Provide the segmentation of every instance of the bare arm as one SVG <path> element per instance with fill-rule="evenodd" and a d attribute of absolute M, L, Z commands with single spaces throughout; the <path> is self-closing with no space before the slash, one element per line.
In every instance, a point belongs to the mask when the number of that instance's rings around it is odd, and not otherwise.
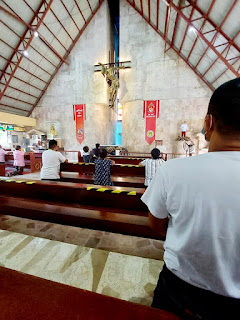
<path fill-rule="evenodd" d="M 110 160 L 112 163 L 112 165 L 115 165 L 115 161 L 110 159 Z"/>
<path fill-rule="evenodd" d="M 149 212 L 148 219 L 149 217 L 149 224 L 152 229 L 155 233 L 158 239 L 165 240 L 167 230 L 168 226 L 168 222 L 169 218 L 160 219 L 155 217 Z"/>
<path fill-rule="evenodd" d="M 141 162 L 137 165 L 140 167 L 143 167 L 142 163 Z"/>

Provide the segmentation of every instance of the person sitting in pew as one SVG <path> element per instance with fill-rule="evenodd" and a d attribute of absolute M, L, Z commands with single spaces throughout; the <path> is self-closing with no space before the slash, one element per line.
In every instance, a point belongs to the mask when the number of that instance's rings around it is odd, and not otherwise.
<path fill-rule="evenodd" d="M 108 154 L 106 149 L 101 149 L 100 152 L 100 158 L 95 160 L 95 167 L 94 184 L 97 185 L 113 186 L 113 182 L 111 180 L 111 166 L 114 165 L 115 165 L 115 161 L 108 159 L 106 159 L 107 155 Z"/>
<path fill-rule="evenodd" d="M 141 167 L 145 167 L 145 182 L 144 184 L 147 188 L 155 175 L 157 170 L 165 161 L 161 158 L 160 157 L 160 151 L 158 148 L 154 148 L 153 150 L 152 148 L 151 154 L 152 158 L 150 159 L 151 158 L 146 159 L 139 163 L 140 168 Z"/>
<path fill-rule="evenodd" d="M 49 143 L 49 149 L 43 152 L 42 157 L 42 165 L 41 172 L 40 177 L 41 175 L 41 180 L 46 180 L 55 181 L 60 180 L 60 174 L 59 176 L 60 168 L 60 164 L 68 161 L 58 150 L 57 141 L 55 140 L 50 140 Z"/>
<path fill-rule="evenodd" d="M 83 152 L 82 154 L 84 163 L 90 163 L 91 161 L 90 162 L 91 158 L 91 155 L 89 151 L 89 147 L 88 146 L 84 146 L 83 148 Z"/>
<path fill-rule="evenodd" d="M 0 164 L 5 164 L 5 156 L 8 152 L 3 149 L 1 145 L 0 146 Z"/>
<path fill-rule="evenodd" d="M 225 83 L 217 88 L 211 97 L 204 123 L 205 140 L 210 141 L 208 153 L 182 159 L 175 159 L 168 162 L 158 170 L 153 180 L 141 199 L 148 206 L 150 213 L 149 217 L 152 228 L 159 234 L 166 235 L 164 259 L 165 264 L 160 274 L 157 286 L 155 290 L 152 306 L 158 308 L 172 311 L 187 319 L 235 319 L 239 318 L 240 304 L 240 200 L 239 194 L 240 178 L 240 77 Z"/>

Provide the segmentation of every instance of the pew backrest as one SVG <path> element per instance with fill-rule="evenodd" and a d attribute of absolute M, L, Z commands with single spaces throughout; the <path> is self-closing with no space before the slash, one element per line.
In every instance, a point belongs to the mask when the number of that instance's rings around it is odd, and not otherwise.
<path fill-rule="evenodd" d="M 1 320 L 18 319 L 30 320 L 35 319 L 48 320 L 52 319 L 63 320 L 69 319 L 76 320 L 81 319 L 96 320 L 110 320 L 135 319 L 142 320 L 146 319 L 151 320 L 180 320 L 177 316 L 164 310 L 160 310 L 111 297 L 73 287 L 63 284 L 44 279 L 38 277 L 2 267 L 0 267 L 0 275 L 1 289 L 5 298 L 0 300 L 1 316 Z"/>
<path fill-rule="evenodd" d="M 140 199 L 145 190 L 137 188 L 107 187 L 75 183 L 71 183 L 42 181 L 33 181 L 21 179 L 6 178 L 0 177 L 0 195 L 8 195 L 14 197 L 19 197 L 33 199 L 40 201 L 48 201 L 66 203 L 78 205 L 90 206 L 96 208 L 102 207 L 103 208 L 116 208 L 117 211 L 122 210 L 126 210 L 136 212 L 143 215 L 147 215 L 148 210 L 145 204 Z"/>
<path fill-rule="evenodd" d="M 144 167 L 140 167 L 137 165 L 117 164 L 111 167 L 111 175 L 122 176 L 129 176 L 144 177 L 145 175 L 145 171 Z M 95 169 L 95 165 L 91 163 L 62 163 L 59 171 L 70 172 L 87 173 L 94 174 Z"/>

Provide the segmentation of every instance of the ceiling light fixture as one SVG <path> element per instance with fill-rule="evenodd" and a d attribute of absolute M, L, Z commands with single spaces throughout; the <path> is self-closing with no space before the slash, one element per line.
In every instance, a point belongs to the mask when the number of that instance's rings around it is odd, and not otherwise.
<path fill-rule="evenodd" d="M 29 56 L 29 53 L 25 50 L 24 49 L 23 54 L 26 58 L 27 57 Z"/>
<path fill-rule="evenodd" d="M 195 28 L 192 26 L 190 26 L 188 30 L 189 32 L 193 32 L 196 36 L 197 35 L 197 31 L 196 28 Z"/>
<path fill-rule="evenodd" d="M 37 31 L 33 31 L 35 32 L 33 33 L 35 37 L 38 37 L 39 35 Z"/>

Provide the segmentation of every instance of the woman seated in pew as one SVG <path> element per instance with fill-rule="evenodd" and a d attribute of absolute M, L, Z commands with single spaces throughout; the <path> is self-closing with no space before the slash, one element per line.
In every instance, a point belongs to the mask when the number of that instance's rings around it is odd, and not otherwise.
<path fill-rule="evenodd" d="M 114 165 L 115 165 L 115 161 L 108 159 L 106 159 L 108 153 L 107 153 L 106 149 L 101 149 L 100 152 L 100 158 L 95 160 L 95 167 L 94 184 L 96 185 L 113 186 L 113 182 L 111 180 L 111 166 Z"/>
<path fill-rule="evenodd" d="M 153 150 L 152 148 L 151 154 L 152 158 L 150 159 L 151 158 L 146 159 L 139 163 L 140 168 L 141 167 L 145 167 L 145 182 L 144 184 L 147 188 L 155 175 L 157 170 L 165 161 L 161 158 L 160 157 L 160 151 L 158 148 L 154 148 Z"/>

